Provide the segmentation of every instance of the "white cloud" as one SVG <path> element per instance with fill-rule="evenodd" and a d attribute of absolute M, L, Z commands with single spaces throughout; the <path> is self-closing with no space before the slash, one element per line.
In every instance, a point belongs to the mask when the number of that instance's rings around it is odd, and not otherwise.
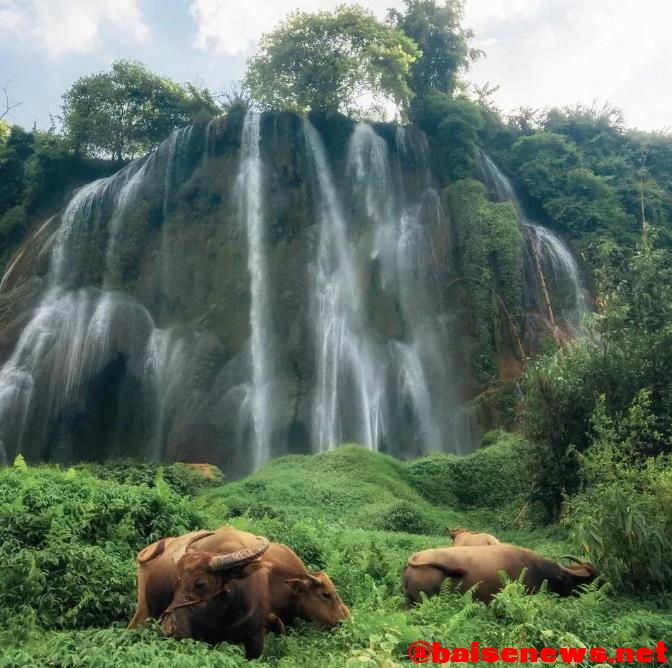
<path fill-rule="evenodd" d="M 232 55 L 246 54 L 253 51 L 262 34 L 271 30 L 283 18 L 289 13 L 297 9 L 304 11 L 332 10 L 340 3 L 333 0 L 192 0 L 190 9 L 197 26 L 196 46 L 201 49 L 213 49 L 221 54 Z M 363 0 L 360 4 L 372 10 L 380 16 L 384 16 L 388 7 L 401 5 L 401 0 Z"/>
<path fill-rule="evenodd" d="M 660 128 L 672 124 L 672 85 L 667 73 L 672 69 L 672 42 L 668 34 L 672 19 L 672 4 L 667 0 L 640 0 L 636 3 L 622 0 L 466 0 L 464 24 L 476 32 L 475 45 L 487 52 L 487 56 L 473 66 L 467 78 L 479 84 L 487 83 L 501 85 L 493 99 L 506 112 L 522 106 L 544 107 L 608 102 L 624 109 L 628 123 L 644 128 Z M 247 55 L 252 54 L 262 33 L 271 30 L 282 18 L 295 9 L 310 11 L 335 8 L 342 0 L 190 0 L 190 9 L 197 26 L 196 47 L 223 55 Z M 388 6 L 402 6 L 402 0 L 363 0 L 362 4 L 383 17 Z"/>
<path fill-rule="evenodd" d="M 59 56 L 69 53 L 86 53 L 95 49 L 100 43 L 102 34 L 112 33 L 117 37 L 122 36 L 137 41 L 145 40 L 149 34 L 149 29 L 143 19 L 138 0 L 0 0 L 0 38 L 20 48 L 28 48 L 43 51 L 52 56 Z"/>
<path fill-rule="evenodd" d="M 659 129 L 672 123 L 672 88 L 667 74 L 672 66 L 672 42 L 669 38 L 669 27 L 672 23 L 672 5 L 666 0 L 640 0 L 637 4 L 614 0 L 467 0 L 465 24 L 476 32 L 476 45 L 488 52 L 487 57 L 473 66 L 468 78 L 477 83 L 500 84 L 500 89 L 494 96 L 495 101 L 505 112 L 524 106 L 539 108 L 570 105 L 578 102 L 589 105 L 596 101 L 598 105 L 608 102 L 624 110 L 629 125 Z"/>

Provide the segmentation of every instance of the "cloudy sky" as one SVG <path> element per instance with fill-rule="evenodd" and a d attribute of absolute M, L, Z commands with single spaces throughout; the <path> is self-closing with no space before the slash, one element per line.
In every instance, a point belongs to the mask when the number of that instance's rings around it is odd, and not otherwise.
<path fill-rule="evenodd" d="M 325 0 L 0 0 L 0 86 L 7 85 L 12 100 L 23 104 L 12 112 L 11 121 L 27 126 L 49 124 L 49 114 L 58 114 L 61 95 L 78 76 L 107 68 L 114 59 L 139 59 L 152 69 L 179 81 L 196 81 L 217 90 L 240 78 L 260 36 L 292 9 L 331 9 L 340 2 Z M 477 33 L 474 45 L 488 53 L 466 76 L 476 84 L 500 85 L 493 99 L 505 113 L 521 106 L 540 108 L 554 105 L 610 103 L 624 110 L 628 126 L 657 130 L 672 128 L 672 40 L 669 35 L 672 18 L 672 2 L 665 0 L 466 0 L 465 25 Z M 387 7 L 403 5 L 401 0 L 360 0 L 382 17 Z"/>

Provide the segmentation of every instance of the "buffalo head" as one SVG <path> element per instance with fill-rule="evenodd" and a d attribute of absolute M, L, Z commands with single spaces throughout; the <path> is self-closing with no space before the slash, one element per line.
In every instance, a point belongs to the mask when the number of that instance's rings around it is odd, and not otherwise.
<path fill-rule="evenodd" d="M 161 626 L 165 633 L 178 639 L 193 638 L 214 643 L 226 640 L 237 642 L 245 641 L 245 628 L 236 629 L 237 622 L 247 617 L 255 607 L 254 588 L 248 587 L 248 581 L 254 579 L 261 566 L 257 559 L 269 548 L 269 540 L 260 537 L 256 545 L 229 554 L 219 554 L 197 550 L 187 551 L 177 564 L 174 580 L 174 597 L 170 606 L 166 609 Z"/>
<path fill-rule="evenodd" d="M 582 560 L 572 555 L 565 555 L 561 558 L 574 562 L 570 567 L 561 566 L 571 582 L 572 590 L 578 586 L 591 584 L 601 574 L 590 562 Z"/>
<path fill-rule="evenodd" d="M 306 573 L 294 578 L 285 580 L 286 585 L 290 588 L 295 599 L 295 609 L 300 617 L 310 621 L 323 628 L 330 628 L 335 626 L 341 621 L 349 618 L 350 614 L 349 609 L 340 598 L 332 581 L 325 572 L 321 571 L 314 574 Z"/>

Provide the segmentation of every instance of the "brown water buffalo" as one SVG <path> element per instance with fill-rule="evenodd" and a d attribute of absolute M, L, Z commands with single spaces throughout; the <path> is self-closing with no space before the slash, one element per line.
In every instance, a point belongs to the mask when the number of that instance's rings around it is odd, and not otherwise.
<path fill-rule="evenodd" d="M 501 542 L 493 535 L 486 533 L 477 533 L 461 528 L 447 528 L 447 533 L 453 540 L 453 546 L 474 546 L 497 545 Z"/>
<path fill-rule="evenodd" d="M 213 563 L 227 555 L 242 553 L 255 548 L 261 540 L 252 534 L 229 527 L 223 527 L 215 531 L 199 531 L 177 538 L 168 538 L 151 545 L 138 554 L 138 607 L 129 628 L 136 626 L 149 617 L 164 616 L 162 627 L 166 633 L 178 638 L 192 637 L 212 642 L 224 641 L 244 642 L 248 658 L 258 656 L 263 646 L 264 627 L 281 632 L 296 616 L 311 621 L 322 627 L 331 627 L 349 616 L 349 611 L 340 599 L 333 584 L 325 572 L 310 573 L 297 555 L 287 546 L 271 542 L 260 559 L 243 568 L 229 565 L 225 571 L 213 570 Z"/>
<path fill-rule="evenodd" d="M 479 546 L 464 546 L 430 549 L 414 553 L 408 560 L 402 579 L 402 590 L 409 603 L 419 602 L 422 591 L 429 596 L 438 594 L 444 581 L 449 578 L 455 591 L 463 592 L 477 585 L 474 595 L 476 599 L 487 603 L 503 588 L 500 573 L 505 571 L 511 579 L 516 579 L 525 571 L 523 582 L 529 593 L 537 592 L 544 581 L 548 582 L 549 590 L 563 596 L 571 595 L 579 585 L 592 583 L 600 573 L 589 563 L 570 556 L 576 563 L 570 567 L 565 567 L 530 550 L 507 544 Z"/>

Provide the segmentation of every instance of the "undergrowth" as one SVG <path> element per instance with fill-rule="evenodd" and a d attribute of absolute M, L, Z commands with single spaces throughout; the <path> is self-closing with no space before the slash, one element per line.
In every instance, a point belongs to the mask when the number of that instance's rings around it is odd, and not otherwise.
<path fill-rule="evenodd" d="M 658 640 L 672 639 L 672 605 L 667 597 L 634 598 L 616 595 L 612 584 L 597 583 L 579 598 L 560 599 L 546 593 L 527 597 L 516 582 L 509 584 L 487 608 L 470 596 L 441 595 L 408 611 L 400 594 L 400 575 L 407 557 L 416 550 L 450 543 L 444 528 L 454 524 L 497 533 L 499 537 L 553 556 L 576 550 L 562 527 L 534 527 L 532 515 L 523 514 L 526 481 L 515 473 L 522 442 L 506 437 L 479 453 L 462 459 L 440 456 L 405 463 L 349 445 L 314 457 L 292 456 L 277 460 L 247 479 L 217 487 L 193 478 L 192 471 L 174 471 L 170 484 L 163 468 L 131 464 L 133 484 L 117 469 L 84 465 L 75 469 L 19 464 L 0 471 L 0 603 L 4 625 L 0 629 L 0 668 L 20 666 L 247 666 L 241 647 L 224 643 L 213 648 L 201 643 L 163 638 L 156 622 L 136 631 L 124 630 L 135 606 L 134 556 L 140 548 L 159 537 L 228 523 L 291 545 L 311 567 L 327 569 L 353 617 L 335 631 L 325 632 L 303 623 L 284 636 L 267 635 L 263 657 L 253 665 L 285 668 L 378 666 L 388 668 L 408 665 L 408 644 L 419 639 L 440 641 L 445 647 L 468 646 L 474 641 L 491 647 L 598 646 L 611 650 L 620 646 L 653 647 Z M 473 475 L 478 469 L 489 481 Z"/>

